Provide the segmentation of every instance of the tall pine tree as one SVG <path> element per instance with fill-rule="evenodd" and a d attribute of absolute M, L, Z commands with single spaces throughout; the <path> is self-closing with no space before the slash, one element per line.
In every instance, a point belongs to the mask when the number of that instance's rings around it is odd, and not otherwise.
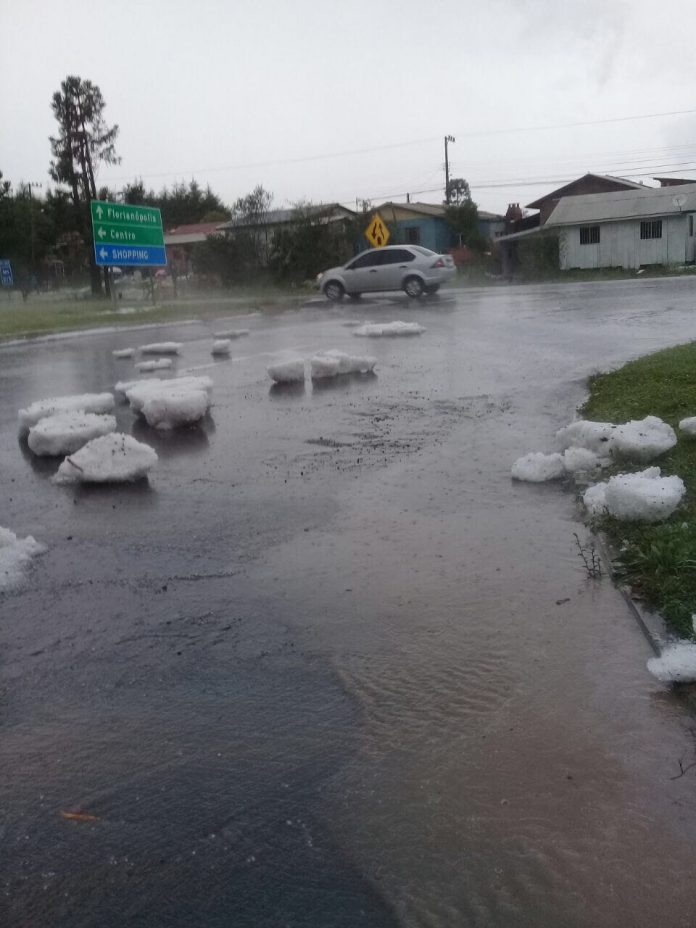
<path fill-rule="evenodd" d="M 61 84 L 61 89 L 52 96 L 51 107 L 59 127 L 58 135 L 50 138 L 53 160 L 50 167 L 50 175 L 55 181 L 69 186 L 81 234 L 87 243 L 91 239 L 89 201 L 97 198 L 95 166 L 102 162 L 108 164 L 116 164 L 120 162 L 115 150 L 115 143 L 119 130 L 118 126 L 108 127 L 104 118 L 105 101 L 98 86 L 77 76 L 68 76 Z M 101 280 L 92 249 L 90 252 L 90 264 L 92 291 L 96 295 L 101 293 Z"/>

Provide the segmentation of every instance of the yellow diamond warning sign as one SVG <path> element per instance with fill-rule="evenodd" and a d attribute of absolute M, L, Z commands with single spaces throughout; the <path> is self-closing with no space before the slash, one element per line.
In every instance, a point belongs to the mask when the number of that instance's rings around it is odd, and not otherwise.
<path fill-rule="evenodd" d="M 381 247 L 387 245 L 390 235 L 388 228 L 378 213 L 375 213 L 372 217 L 370 222 L 364 234 L 373 247 Z"/>

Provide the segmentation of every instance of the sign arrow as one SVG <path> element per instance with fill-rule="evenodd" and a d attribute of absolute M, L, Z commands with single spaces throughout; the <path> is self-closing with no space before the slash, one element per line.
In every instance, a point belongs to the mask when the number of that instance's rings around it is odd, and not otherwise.
<path fill-rule="evenodd" d="M 107 258 L 108 252 L 102 247 L 101 251 L 99 253 L 100 257 L 103 259 Z"/>
<path fill-rule="evenodd" d="M 104 229 L 101 226 L 98 230 L 98 234 L 103 240 L 103 238 L 106 234 Z"/>
<path fill-rule="evenodd" d="M 103 214 L 103 210 L 101 206 L 97 206 L 95 210 L 96 213 L 99 219 L 101 220 Z"/>

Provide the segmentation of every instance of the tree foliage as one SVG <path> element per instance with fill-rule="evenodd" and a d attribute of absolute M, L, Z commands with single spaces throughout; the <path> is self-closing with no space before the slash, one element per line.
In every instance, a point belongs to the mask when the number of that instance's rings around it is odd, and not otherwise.
<path fill-rule="evenodd" d="M 279 218 L 269 215 L 273 196 L 261 186 L 257 186 L 251 193 L 236 200 L 233 209 L 233 224 L 224 235 L 214 235 L 196 247 L 193 254 L 193 265 L 196 273 L 216 278 L 225 285 L 254 282 L 270 274 L 280 281 L 301 282 L 314 278 L 318 272 L 349 259 L 367 220 L 336 219 L 332 208 L 305 202 L 296 203 L 289 216 L 284 216 L 282 222 L 269 220 Z"/>
<path fill-rule="evenodd" d="M 115 143 L 119 130 L 119 126 L 108 127 L 104 119 L 105 102 L 98 86 L 77 76 L 68 76 L 61 84 L 61 89 L 53 95 L 51 107 L 59 127 L 58 135 L 50 137 L 51 150 L 54 159 L 51 163 L 50 174 L 55 181 L 70 186 L 75 202 L 79 200 L 86 202 L 97 196 L 95 176 L 95 166 L 102 162 L 108 164 L 116 164 L 120 162 L 115 150 Z"/>
<path fill-rule="evenodd" d="M 452 178 L 449 185 L 450 202 L 445 211 L 445 216 L 452 229 L 458 237 L 460 245 L 466 245 L 474 251 L 483 251 L 487 245 L 486 240 L 480 231 L 479 224 L 478 207 L 472 198 L 468 182 L 462 178 Z"/>
<path fill-rule="evenodd" d="M 472 199 L 469 184 L 464 178 L 451 178 L 447 188 L 447 198 L 446 202 L 451 205 L 458 206 L 465 202 L 471 202 Z"/>
<path fill-rule="evenodd" d="M 11 260 L 16 280 L 20 283 L 34 275 L 39 283 L 49 284 L 55 280 L 55 262 L 62 262 L 62 267 L 68 275 L 81 271 L 88 259 L 87 251 L 80 235 L 75 242 L 75 225 L 74 206 L 70 197 L 65 191 L 48 190 L 44 196 L 31 192 L 26 184 L 19 183 L 15 191 L 7 180 L 0 183 L 0 257 Z"/>
<path fill-rule="evenodd" d="M 244 256 L 244 261 L 247 271 L 265 269 L 269 266 L 272 234 L 267 221 L 273 199 L 273 195 L 261 185 L 257 185 L 249 194 L 236 200 L 233 207 L 232 220 L 236 227 L 229 234 L 236 242 L 239 253 Z"/>
<path fill-rule="evenodd" d="M 220 203 L 216 209 L 214 203 L 206 215 L 213 221 L 218 218 L 229 219 L 239 224 L 239 228 L 232 227 L 225 235 L 213 235 L 195 247 L 193 254 L 193 265 L 196 273 L 219 280 L 224 285 L 249 283 L 267 273 L 269 238 L 265 221 L 272 202 L 272 194 L 259 185 L 252 192 L 236 200 L 231 213 Z"/>
<path fill-rule="evenodd" d="M 206 241 L 195 246 L 192 258 L 194 272 L 200 276 L 218 281 L 225 286 L 253 283 L 259 277 L 255 251 L 248 237 L 225 236 L 216 234 L 207 237 Z"/>
<path fill-rule="evenodd" d="M 171 188 L 165 187 L 157 194 L 152 189 L 147 190 L 142 179 L 137 179 L 124 187 L 122 193 L 124 202 L 128 203 L 158 207 L 161 211 L 164 228 L 173 228 L 180 225 L 217 220 L 223 221 L 231 217 L 230 211 L 218 195 L 213 192 L 209 185 L 203 189 L 194 178 L 188 185 L 182 182 L 174 183 Z"/>
<path fill-rule="evenodd" d="M 259 225 L 263 223 L 271 207 L 273 199 L 273 195 L 261 185 L 257 185 L 251 193 L 236 200 L 233 209 L 233 218 L 238 222 L 247 225 Z"/>
<path fill-rule="evenodd" d="M 317 205 L 307 202 L 301 202 L 295 205 L 292 221 L 284 224 L 274 235 L 270 257 L 270 266 L 275 276 L 285 280 L 302 281 L 314 279 L 319 272 L 348 260 L 352 256 L 356 232 L 351 221 L 336 220 L 332 215 L 333 208 Z"/>

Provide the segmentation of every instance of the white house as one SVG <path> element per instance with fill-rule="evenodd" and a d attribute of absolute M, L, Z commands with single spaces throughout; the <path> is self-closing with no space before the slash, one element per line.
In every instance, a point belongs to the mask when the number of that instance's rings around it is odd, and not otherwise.
<path fill-rule="evenodd" d="M 695 242 L 696 182 L 678 186 L 654 188 L 644 187 L 637 189 L 576 196 L 560 199 L 543 228 L 548 232 L 557 231 L 559 238 L 560 270 L 617 267 L 632 269 L 647 265 L 678 265 L 694 262 L 696 255 Z"/>

